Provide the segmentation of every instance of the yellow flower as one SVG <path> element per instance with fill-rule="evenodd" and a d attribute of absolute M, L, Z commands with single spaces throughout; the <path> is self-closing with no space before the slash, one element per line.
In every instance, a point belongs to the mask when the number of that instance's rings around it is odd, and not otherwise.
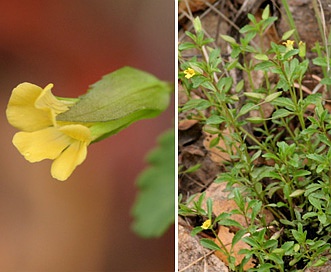
<path fill-rule="evenodd" d="M 13 91 L 8 104 L 6 112 L 7 118 L 10 124 L 22 131 L 15 134 L 13 138 L 13 144 L 25 158 L 30 162 L 37 162 L 46 159 L 51 159 L 55 161 L 52 163 L 51 172 L 52 176 L 57 179 L 62 181 L 67 179 L 71 175 L 75 168 L 85 160 L 87 152 L 87 147 L 92 140 L 91 133 L 88 127 L 78 124 L 69 124 L 61 125 L 56 122 L 56 115 L 67 111 L 73 103 L 63 100 L 59 100 L 50 92 L 54 84 L 49 84 L 43 89 L 33 84 L 27 83 L 22 83 L 16 87 Z"/>
<path fill-rule="evenodd" d="M 207 229 L 211 226 L 211 220 L 209 219 L 207 220 L 202 224 L 201 228 L 206 230 Z"/>
<path fill-rule="evenodd" d="M 293 44 L 294 46 L 294 41 L 292 40 L 286 40 L 288 41 L 281 43 L 284 44 L 286 47 L 286 51 L 289 51 L 294 49 Z"/>
<path fill-rule="evenodd" d="M 184 70 L 185 77 L 188 79 L 189 79 L 195 75 L 196 74 L 194 70 L 191 68 L 187 68 L 189 69 Z"/>

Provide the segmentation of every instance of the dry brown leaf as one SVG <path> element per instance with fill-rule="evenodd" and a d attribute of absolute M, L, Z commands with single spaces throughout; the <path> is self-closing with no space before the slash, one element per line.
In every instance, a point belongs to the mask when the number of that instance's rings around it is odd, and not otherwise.
<path fill-rule="evenodd" d="M 231 251 L 232 241 L 234 234 L 230 232 L 228 228 L 223 226 L 220 226 L 218 234 L 219 239 L 221 240 L 224 245 L 229 252 Z M 236 260 L 235 265 L 239 265 L 245 256 L 244 254 L 238 254 L 239 250 L 244 249 L 250 249 L 250 246 L 243 242 L 244 241 L 240 241 L 236 243 L 232 249 L 233 251 L 232 256 L 234 256 Z M 219 251 L 215 251 L 215 255 L 220 259 L 227 265 L 229 264 L 227 257 L 223 252 Z M 255 267 L 251 258 L 245 265 L 244 267 L 244 271 L 246 271 L 250 268 L 251 268 Z M 213 241 L 219 246 L 222 248 L 222 246 L 218 240 L 217 238 Z"/>
<path fill-rule="evenodd" d="M 222 165 L 224 161 L 230 161 L 230 156 L 227 152 L 221 150 L 227 150 L 227 147 L 225 143 L 222 139 L 219 141 L 218 145 L 211 148 L 210 147 L 210 143 L 213 139 L 217 137 L 217 136 L 218 135 L 205 132 L 205 137 L 203 143 L 204 147 L 209 151 L 209 155 L 212 161 L 213 161 Z M 229 128 L 227 128 L 222 131 L 222 135 L 225 137 L 231 137 L 231 133 Z M 233 145 L 232 150 L 233 154 L 237 153 L 236 152 L 236 149 Z M 239 144 L 236 145 L 239 146 Z"/>
<path fill-rule="evenodd" d="M 181 106 L 188 102 L 189 98 L 182 85 L 182 84 L 179 83 L 178 86 L 178 105 Z"/>
<path fill-rule="evenodd" d="M 263 116 L 261 116 L 261 114 L 259 110 L 253 110 L 249 112 L 250 117 L 258 117 L 267 118 L 271 117 L 272 114 L 275 108 L 272 104 L 268 103 L 264 103 L 259 107 L 261 107 L 263 114 Z"/>
<path fill-rule="evenodd" d="M 207 4 L 206 6 L 205 2 L 208 2 L 212 4 L 217 0 L 187 0 L 187 2 L 190 8 L 191 12 L 195 12 L 201 10 L 203 10 L 207 8 Z M 179 7 L 178 9 L 179 13 L 183 13 L 182 12 L 187 10 L 186 1 L 180 1 L 179 3 Z"/>
<path fill-rule="evenodd" d="M 198 123 L 198 120 L 189 120 L 185 119 L 180 121 L 179 121 L 178 125 L 178 129 L 181 130 L 186 130 L 190 128 L 197 123 Z"/>

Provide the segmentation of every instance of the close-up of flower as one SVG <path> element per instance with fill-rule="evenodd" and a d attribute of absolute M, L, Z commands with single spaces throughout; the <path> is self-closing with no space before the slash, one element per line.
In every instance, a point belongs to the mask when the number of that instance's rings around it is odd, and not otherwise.
<path fill-rule="evenodd" d="M 43 89 L 31 83 L 22 83 L 16 87 L 13 91 L 8 104 L 6 112 L 9 123 L 16 128 L 22 130 L 14 135 L 13 140 L 14 145 L 25 158 L 30 162 L 37 162 L 46 159 L 54 160 L 51 169 L 51 173 L 53 177 L 59 180 L 64 181 L 71 175 L 75 168 L 85 160 L 87 152 L 87 147 L 92 140 L 90 131 L 87 127 L 80 124 L 71 124 L 61 125 L 56 122 L 56 115 L 67 111 L 74 102 L 63 100 L 59 100 L 52 94 L 51 89 L 54 84 L 49 84 Z"/>
<path fill-rule="evenodd" d="M 189 69 L 184 70 L 185 78 L 189 79 L 193 77 L 196 73 L 192 68 L 187 68 Z"/>
<path fill-rule="evenodd" d="M 286 46 L 286 51 L 289 51 L 294 49 L 293 44 L 294 46 L 294 41 L 292 40 L 288 40 L 285 42 L 282 43 Z"/>
<path fill-rule="evenodd" d="M 0 245 L 1 256 L 0 271 L 174 271 L 175 265 L 175 128 L 175 70 L 175 28 L 174 11 L 177 4 L 173 1 L 135 0 L 119 1 L 51 1 L 37 0 L 33 3 L 13 0 L 0 2 L 1 10 L 1 60 L 5 66 L 1 70 L 1 87 L 2 125 L 0 194 L 1 220 L 0 227 L 3 238 Z M 114 224 L 114 218 L 119 218 L 121 224 Z"/>
<path fill-rule="evenodd" d="M 205 230 L 209 228 L 211 225 L 211 220 L 209 219 L 205 221 L 204 222 L 201 227 L 201 228 Z"/>

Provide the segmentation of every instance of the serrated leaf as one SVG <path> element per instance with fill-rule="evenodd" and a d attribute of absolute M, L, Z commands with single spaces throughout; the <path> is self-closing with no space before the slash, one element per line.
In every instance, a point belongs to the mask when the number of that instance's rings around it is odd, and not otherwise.
<path fill-rule="evenodd" d="M 172 130 L 166 132 L 159 137 L 159 147 L 151 152 L 148 156 L 147 160 L 151 166 L 148 168 L 139 176 L 137 184 L 140 191 L 138 195 L 132 211 L 135 220 L 133 224 L 133 228 L 136 233 L 143 237 L 160 237 L 174 221 L 175 215 L 175 202 L 174 198 L 175 192 L 175 138 L 174 131 Z"/>

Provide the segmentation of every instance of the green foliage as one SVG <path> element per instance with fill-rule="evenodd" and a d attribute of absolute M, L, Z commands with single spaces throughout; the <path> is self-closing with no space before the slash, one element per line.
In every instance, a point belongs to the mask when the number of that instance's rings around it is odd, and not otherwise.
<path fill-rule="evenodd" d="M 92 133 L 98 136 L 98 140 L 114 134 L 127 127 L 132 123 L 142 119 L 151 118 L 156 116 L 165 110 L 169 105 L 172 88 L 169 84 L 158 79 L 152 75 L 142 71 L 129 67 L 124 67 L 105 76 L 99 81 L 90 86 L 88 92 L 80 97 L 78 102 L 66 112 L 57 116 L 57 121 L 68 121 L 72 122 L 92 124 L 91 129 Z"/>
<path fill-rule="evenodd" d="M 211 216 L 210 209 L 203 209 L 204 193 L 196 200 L 192 197 L 186 202 L 179 202 L 179 215 L 184 216 L 197 216 L 211 219 L 214 227 L 218 225 L 236 227 L 238 231 L 231 242 L 234 246 L 240 239 L 249 245 L 251 249 L 243 249 L 241 253 L 246 255 L 241 264 L 236 267 L 232 253 L 223 246 L 221 240 L 219 246 L 213 242 L 202 240 L 202 244 L 210 249 L 222 251 L 228 258 L 231 270 L 241 271 L 243 265 L 252 256 L 258 265 L 248 271 L 301 271 L 309 267 L 322 265 L 328 260 L 327 256 L 330 252 L 331 212 L 331 115 L 325 106 L 329 98 L 327 92 L 307 94 L 303 90 L 303 80 L 308 72 L 309 61 L 299 48 L 303 44 L 288 40 L 280 44 L 271 43 L 269 48 L 264 48 L 263 36 L 266 30 L 277 18 L 269 16 L 269 7 L 266 7 L 262 15 L 262 20 L 258 21 L 249 13 L 250 24 L 243 27 L 240 32 L 243 36 L 238 41 L 228 35 L 220 35 L 231 47 L 231 58 L 223 57 L 217 48 L 213 48 L 209 39 L 205 39 L 201 25 L 196 33 L 187 33 L 193 42 L 185 42 L 185 49 L 179 47 L 180 52 L 179 56 L 183 56 L 182 51 L 192 47 L 200 51 L 202 58 L 180 59 L 180 70 L 184 71 L 191 67 L 198 73 L 188 80 L 181 71 L 179 77 L 189 97 L 192 92 L 198 93 L 202 99 L 191 99 L 178 110 L 183 111 L 190 111 L 191 118 L 199 121 L 207 131 L 212 127 L 217 137 L 213 146 L 217 148 L 217 143 L 222 140 L 225 147 L 220 148 L 222 152 L 227 152 L 231 160 L 224 163 L 225 171 L 218 176 L 215 182 L 226 182 L 229 195 L 237 205 L 232 211 Z M 318 55 L 311 63 L 323 68 L 328 67 L 329 61 L 320 46 L 316 44 Z M 245 74 L 247 80 L 237 82 L 228 74 L 232 70 L 240 71 Z M 234 214 L 241 214 L 245 219 L 248 226 L 243 226 L 230 217 Z M 283 38 L 287 39 L 293 34 L 298 37 L 295 26 L 291 24 L 292 30 L 284 33 Z M 263 76 L 263 84 L 257 85 L 252 75 L 257 72 Z M 273 214 L 274 220 L 268 223 L 264 215 L 265 210 Z M 267 116 L 263 108 L 264 104 L 274 109 L 271 115 Z M 222 130 L 225 126 L 232 132 L 230 136 L 223 135 Z M 330 85 L 330 78 L 326 76 L 320 84 Z M 204 230 L 198 225 L 192 233 L 194 235 Z M 278 79 L 273 85 L 269 80 L 272 76 Z M 208 200 L 208 207 L 213 207 L 213 200 Z M 249 116 L 252 111 L 258 112 L 258 116 Z M 255 44 L 256 40 L 260 41 L 260 47 Z M 250 43 L 255 36 L 255 43 Z M 256 163 L 258 159 L 264 163 Z"/>
<path fill-rule="evenodd" d="M 133 208 L 132 212 L 135 218 L 133 228 L 136 233 L 143 237 L 160 237 L 174 221 L 175 211 L 175 202 L 174 200 L 175 184 L 174 180 L 175 176 L 174 162 L 175 154 L 175 150 L 174 131 L 172 130 L 164 133 L 159 139 L 159 147 L 151 152 L 146 159 L 150 165 L 139 177 L 137 184 L 140 191 Z"/>

